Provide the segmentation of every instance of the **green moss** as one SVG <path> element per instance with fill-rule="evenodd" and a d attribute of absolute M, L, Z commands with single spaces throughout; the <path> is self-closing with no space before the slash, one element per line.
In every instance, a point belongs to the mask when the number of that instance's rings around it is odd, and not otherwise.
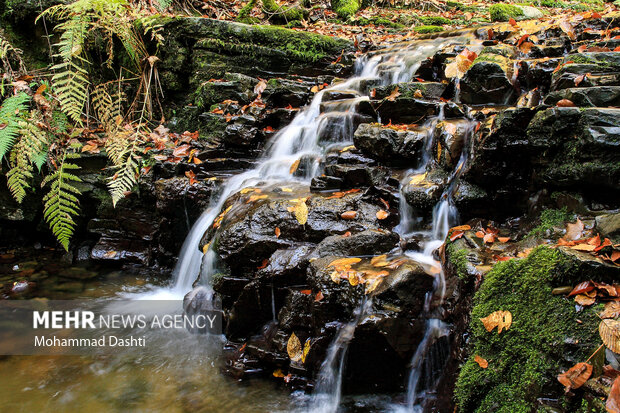
<path fill-rule="evenodd" d="M 427 25 L 423 26 L 419 26 L 414 28 L 414 31 L 421 34 L 430 33 L 434 33 L 444 31 L 444 27 L 430 25 Z"/>
<path fill-rule="evenodd" d="M 549 209 L 543 210 L 540 216 L 540 224 L 529 232 L 526 236 L 526 238 L 542 236 L 548 231 L 556 227 L 561 226 L 565 223 L 570 221 L 574 219 L 574 214 L 570 213 L 565 207 L 561 209 Z"/>
<path fill-rule="evenodd" d="M 331 0 L 331 6 L 338 16 L 343 19 L 348 19 L 354 15 L 360 8 L 361 4 L 359 0 Z"/>
<path fill-rule="evenodd" d="M 526 259 L 516 259 L 499 263 L 487 274 L 481 287 L 475 296 L 470 325 L 472 340 L 471 356 L 463 366 L 459 375 L 455 392 L 456 402 L 462 412 L 528 413 L 535 411 L 537 398 L 545 395 L 549 396 L 562 397 L 564 391 L 554 377 L 561 371 L 580 361 L 585 361 L 600 343 L 597 331 L 599 306 L 576 313 L 573 301 L 561 296 L 553 296 L 550 291 L 559 285 L 571 285 L 581 278 L 572 261 L 559 250 L 539 246 Z M 488 333 L 479 319 L 499 310 L 510 311 L 513 317 L 511 329 L 498 334 L 496 330 Z M 474 355 L 478 355 L 490 362 L 488 369 L 482 369 L 473 361 Z M 579 397 L 570 403 L 582 404 Z"/>
<path fill-rule="evenodd" d="M 499 64 L 500 66 L 506 62 L 499 57 L 500 55 L 488 53 L 486 54 L 482 54 L 477 57 L 474 61 L 473 64 L 475 64 L 481 62 L 490 62 Z"/>
<path fill-rule="evenodd" d="M 509 21 L 511 18 L 516 19 L 524 14 L 521 8 L 513 5 L 507 4 L 494 4 L 489 7 L 489 12 L 491 21 Z"/>
<path fill-rule="evenodd" d="M 444 17 L 440 16 L 418 16 L 417 18 L 422 24 L 427 25 L 433 25 L 435 26 L 446 25 L 450 24 L 450 20 Z"/>
<path fill-rule="evenodd" d="M 400 29 L 405 28 L 403 24 L 389 19 L 384 17 L 376 16 L 371 18 L 367 18 L 361 17 L 355 21 L 355 25 L 364 26 L 371 25 L 382 26 L 390 28 Z"/>
<path fill-rule="evenodd" d="M 279 22 L 289 23 L 302 20 L 305 16 L 305 10 L 299 7 L 280 6 L 273 0 L 261 0 L 263 10 L 267 13 L 272 20 Z M 257 0 L 250 0 L 240 11 L 236 19 L 241 22 L 248 23 L 256 22 L 258 20 L 249 16 L 252 10 L 257 4 Z"/>
<path fill-rule="evenodd" d="M 447 255 L 449 258 L 450 263 L 454 265 L 457 275 L 462 281 L 466 282 L 471 279 L 471 274 L 468 270 L 467 250 L 463 249 L 458 249 L 454 243 L 448 242 L 446 245 Z"/>

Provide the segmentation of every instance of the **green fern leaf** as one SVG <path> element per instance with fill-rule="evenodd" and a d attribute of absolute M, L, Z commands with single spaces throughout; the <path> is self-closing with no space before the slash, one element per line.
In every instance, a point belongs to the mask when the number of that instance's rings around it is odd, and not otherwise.
<path fill-rule="evenodd" d="M 27 104 L 31 98 L 27 94 L 20 92 L 19 94 L 5 99 L 0 108 L 0 162 L 6 154 L 14 145 L 20 133 L 20 115 L 27 110 Z"/>
<path fill-rule="evenodd" d="M 80 210 L 78 197 L 81 193 L 74 183 L 81 182 L 81 179 L 68 171 L 80 169 L 78 166 L 68 161 L 80 156 L 72 152 L 68 147 L 60 160 L 58 169 L 44 178 L 42 186 L 50 186 L 49 192 L 43 197 L 44 209 L 43 216 L 55 236 L 61 245 L 67 250 L 76 225 L 74 217 L 78 216 Z"/>

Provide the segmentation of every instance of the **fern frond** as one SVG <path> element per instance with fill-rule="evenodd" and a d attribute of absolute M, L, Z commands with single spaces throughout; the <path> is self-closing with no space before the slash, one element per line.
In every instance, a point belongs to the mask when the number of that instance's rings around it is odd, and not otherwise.
<path fill-rule="evenodd" d="M 21 92 L 18 94 L 5 99 L 0 107 L 0 162 L 6 154 L 14 145 L 19 135 L 20 129 L 19 120 L 20 122 L 20 115 L 27 110 L 27 105 L 30 99 L 30 98 L 25 92 Z"/>
<path fill-rule="evenodd" d="M 33 168 L 29 159 L 30 151 L 27 140 L 22 138 L 14 147 L 9 156 L 9 164 L 10 168 L 6 175 L 8 187 L 14 199 L 19 203 L 21 203 L 26 195 L 26 188 L 30 187 L 29 181 L 33 176 Z"/>
<path fill-rule="evenodd" d="M 122 120 L 122 105 L 123 97 L 120 90 L 113 94 L 109 93 L 109 84 L 99 84 L 94 90 L 91 95 L 92 104 L 96 117 L 103 126 L 108 134 L 113 134 L 117 131 Z"/>
<path fill-rule="evenodd" d="M 78 196 L 82 194 L 74 184 L 77 182 L 82 182 L 80 178 L 69 171 L 80 169 L 77 165 L 70 162 L 70 160 L 79 157 L 79 154 L 72 152 L 72 148 L 67 148 L 62 155 L 62 158 L 57 161 L 58 169 L 46 177 L 43 181 L 42 186 L 49 186 L 50 190 L 43 198 L 44 208 L 43 215 L 54 235 L 63 247 L 68 250 L 70 239 L 73 234 L 76 224 L 73 217 L 78 216 L 80 210 Z"/>
<path fill-rule="evenodd" d="M 137 184 L 139 173 L 140 157 L 136 151 L 141 141 L 141 131 L 139 127 L 130 137 L 125 134 L 118 134 L 106 148 L 108 155 L 115 165 L 116 173 L 108 182 L 108 189 L 111 195 L 114 207 L 119 200 L 125 197 L 127 193 L 132 191 L 133 187 Z"/>

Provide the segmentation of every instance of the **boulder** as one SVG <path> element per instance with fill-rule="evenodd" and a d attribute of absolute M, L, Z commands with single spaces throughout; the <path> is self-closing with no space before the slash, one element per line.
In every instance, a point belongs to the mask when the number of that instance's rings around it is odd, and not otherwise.
<path fill-rule="evenodd" d="M 559 101 L 563 99 L 567 99 L 574 103 L 577 107 L 597 107 L 620 106 L 620 86 L 599 86 L 597 87 L 584 87 L 563 89 L 553 92 L 546 96 L 544 103 L 553 106 Z"/>
<path fill-rule="evenodd" d="M 356 147 L 372 158 L 380 161 L 385 164 L 391 165 L 398 164 L 416 165 L 420 161 L 427 133 L 425 130 L 401 130 L 383 126 L 379 124 L 361 124 L 355 132 L 353 139 Z"/>
<path fill-rule="evenodd" d="M 464 75 L 460 82 L 460 88 L 459 101 L 468 104 L 509 104 L 515 101 L 518 97 L 511 82 L 512 68 L 507 58 L 497 54 L 486 54 L 478 57 Z"/>

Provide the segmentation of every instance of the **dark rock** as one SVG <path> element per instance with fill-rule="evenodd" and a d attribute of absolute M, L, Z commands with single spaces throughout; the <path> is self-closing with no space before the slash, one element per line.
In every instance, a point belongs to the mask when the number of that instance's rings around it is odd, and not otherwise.
<path fill-rule="evenodd" d="M 575 55 L 568 55 L 564 57 L 561 68 L 553 74 L 551 90 L 556 90 L 575 87 L 575 80 L 578 76 L 587 75 L 580 84 L 581 87 L 604 86 L 615 86 L 620 85 L 620 60 L 615 52 L 601 52 L 599 53 L 582 53 Z"/>
<path fill-rule="evenodd" d="M 225 145 L 236 147 L 248 147 L 256 144 L 256 140 L 259 129 L 255 126 L 256 122 L 256 119 L 249 115 L 242 115 L 235 120 L 234 123 L 230 124 L 226 127 L 223 140 Z"/>
<path fill-rule="evenodd" d="M 399 235 L 392 232 L 378 229 L 380 230 L 368 230 L 357 233 L 347 237 L 339 235 L 334 235 L 326 238 L 318 244 L 312 255 L 317 257 L 332 256 L 347 256 L 378 255 L 388 252 L 397 246 L 399 241 Z"/>
<path fill-rule="evenodd" d="M 407 184 L 402 187 L 402 194 L 405 198 L 408 204 L 412 206 L 417 212 L 424 214 L 430 213 L 439 200 L 442 193 L 447 182 L 448 174 L 441 169 L 434 169 L 423 175 L 416 175 L 412 177 Z"/>
<path fill-rule="evenodd" d="M 438 104 L 434 102 L 422 100 L 414 98 L 401 97 L 397 97 L 394 101 L 386 100 L 378 102 L 373 101 L 373 105 L 383 123 L 406 124 L 420 123 L 427 118 L 431 116 L 435 116 L 438 112 Z"/>
<path fill-rule="evenodd" d="M 215 104 L 228 100 L 237 101 L 239 104 L 244 105 L 252 101 L 256 96 L 253 92 L 254 85 L 259 81 L 255 79 L 241 74 L 234 73 L 226 73 L 223 80 L 219 81 L 209 81 L 203 83 L 196 89 L 194 102 L 197 107 L 203 110 L 210 111 L 210 107 Z"/>
<path fill-rule="evenodd" d="M 426 136 L 426 131 L 410 131 L 398 130 L 376 124 L 361 124 L 357 129 L 353 137 L 355 146 L 371 157 L 389 165 L 401 163 L 406 163 L 409 165 L 414 165 L 418 163 L 422 155 L 422 151 Z"/>
<path fill-rule="evenodd" d="M 435 153 L 440 152 L 435 157 L 443 168 L 447 170 L 453 170 L 457 164 L 467 140 L 472 133 L 474 126 L 471 121 L 465 119 L 443 120 L 436 125 L 434 137 L 434 145 Z"/>
<path fill-rule="evenodd" d="M 609 214 L 601 215 L 596 217 L 596 229 L 600 233 L 602 237 L 608 237 L 616 241 L 620 239 L 620 213 L 615 213 L 613 214 Z"/>
<path fill-rule="evenodd" d="M 269 107 L 285 107 L 289 105 L 296 108 L 306 105 L 310 96 L 310 90 L 314 84 L 310 82 L 299 82 L 296 80 L 281 78 L 275 78 L 268 81 L 265 89 L 262 94 L 262 100 L 266 102 Z"/>
<path fill-rule="evenodd" d="M 620 86 L 602 86 L 598 87 L 591 87 L 569 88 L 550 93 L 545 99 L 545 104 L 553 106 L 561 99 L 567 99 L 574 103 L 577 107 L 597 107 L 620 106 Z"/>
<path fill-rule="evenodd" d="M 492 60 L 486 60 L 476 61 L 465 74 L 460 82 L 460 91 L 459 98 L 461 102 L 469 104 L 509 104 L 515 101 L 518 97 L 511 82 L 511 69 L 506 58 L 498 55 L 490 55 Z"/>
<path fill-rule="evenodd" d="M 439 82 L 409 82 L 407 83 L 400 83 L 393 85 L 377 87 L 375 90 L 375 94 L 374 98 L 379 99 L 386 99 L 398 86 L 398 92 L 400 97 L 407 98 L 438 99 L 443 95 L 447 85 Z M 418 90 L 420 96 L 416 96 Z"/>

